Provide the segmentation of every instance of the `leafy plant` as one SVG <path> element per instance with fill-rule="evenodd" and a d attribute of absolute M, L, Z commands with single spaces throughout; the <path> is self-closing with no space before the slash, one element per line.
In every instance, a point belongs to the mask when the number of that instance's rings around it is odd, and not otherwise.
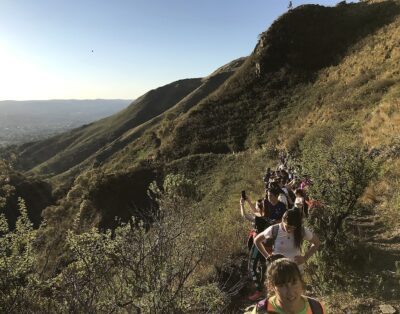
<path fill-rule="evenodd" d="M 357 259 L 355 247 L 355 240 L 345 228 L 346 218 L 358 214 L 358 206 L 357 201 L 377 172 L 377 165 L 362 148 L 356 146 L 348 137 L 340 136 L 334 136 L 332 129 L 319 130 L 318 135 L 310 135 L 304 139 L 302 147 L 303 169 L 312 179 L 312 183 L 309 189 L 310 198 L 320 201 L 321 206 L 313 208 L 310 213 L 309 223 L 322 240 L 323 244 L 313 265 L 319 265 L 315 273 L 318 278 L 317 282 L 325 288 L 348 284 L 349 280 L 345 276 L 345 270 Z M 335 284 L 331 285 L 332 280 L 336 280 Z"/>
<path fill-rule="evenodd" d="M 5 313 L 10 313 L 17 312 L 30 304 L 33 296 L 32 292 L 36 290 L 38 279 L 35 266 L 34 241 L 36 233 L 33 229 L 33 226 L 28 217 L 26 206 L 23 200 L 19 198 L 19 207 L 20 215 L 17 220 L 15 230 L 10 231 L 4 214 L 0 214 L 0 292 L 0 312 Z"/>
<path fill-rule="evenodd" d="M 68 264 L 54 277 L 46 278 L 37 272 L 38 252 L 34 244 L 38 238 L 28 218 L 24 202 L 20 201 L 20 214 L 14 231 L 9 230 L 4 214 L 0 216 L 0 260 L 0 311 L 6 313 L 21 313 L 27 308 L 34 312 L 81 313 L 121 313 L 132 312 L 151 313 L 216 312 L 226 303 L 224 295 L 214 283 L 197 284 L 192 275 L 204 257 L 206 240 L 201 212 L 190 198 L 188 191 L 194 191 L 191 181 L 182 176 L 170 176 L 163 185 L 167 192 L 163 193 L 153 185 L 158 203 L 158 210 L 149 227 L 142 222 L 134 220 L 111 231 L 103 233 L 94 228 L 81 233 L 79 212 L 72 228 L 68 232 L 65 248 L 69 257 Z M 194 222 L 192 212 L 199 214 Z"/>

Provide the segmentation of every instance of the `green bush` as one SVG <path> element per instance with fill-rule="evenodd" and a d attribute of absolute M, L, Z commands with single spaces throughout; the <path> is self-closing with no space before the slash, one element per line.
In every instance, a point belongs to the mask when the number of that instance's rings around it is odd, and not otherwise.
<path fill-rule="evenodd" d="M 0 160 L 0 209 L 1 209 L 5 206 L 7 202 L 7 198 L 12 195 L 15 191 L 15 187 L 10 184 L 10 179 L 11 167 L 5 161 L 1 160 Z"/>
<path fill-rule="evenodd" d="M 320 288 L 327 289 L 347 285 L 351 277 L 346 270 L 351 264 L 351 260 L 357 259 L 355 247 L 357 242 L 345 228 L 347 217 L 358 215 L 359 211 L 358 200 L 376 173 L 377 166 L 369 157 L 366 151 L 355 145 L 348 136 L 334 136 L 334 132 L 329 128 L 305 137 L 302 146 L 302 155 L 303 171 L 312 177 L 312 184 L 309 188 L 309 194 L 312 199 L 319 200 L 322 204 L 322 208 L 315 208 L 311 210 L 308 222 L 319 236 L 323 244 L 314 261 L 314 266 L 319 266 L 314 270 L 315 282 L 320 284 Z"/>
<path fill-rule="evenodd" d="M 38 277 L 36 271 L 34 248 L 34 240 L 37 232 L 33 230 L 33 225 L 29 220 L 24 201 L 19 199 L 20 214 L 17 220 L 15 230 L 10 231 L 4 214 L 0 214 L 0 292 L 0 313 L 7 313 L 22 312 L 25 307 L 30 307 L 32 298 L 38 289 Z"/>
<path fill-rule="evenodd" d="M 219 312 L 227 300 L 223 294 L 214 283 L 197 284 L 193 277 L 193 273 L 204 257 L 206 238 L 204 221 L 201 217 L 202 213 L 194 201 L 190 202 L 189 191 L 193 192 L 191 181 L 182 176 L 169 176 L 164 185 L 165 193 L 153 187 L 158 203 L 158 211 L 149 226 L 140 221 L 133 220 L 131 224 L 122 225 L 114 230 L 103 233 L 94 228 L 81 233 L 79 213 L 68 234 L 65 249 L 69 258 L 68 264 L 55 276 L 45 279 L 38 270 L 39 253 L 34 243 L 39 239 L 28 218 L 24 202 L 20 202 L 20 212 L 15 231 L 10 231 L 4 215 L 0 216 L 0 287 L 0 313 L 19 313 L 28 311 L 39 313 L 128 313 L 134 312 L 147 313 Z M 197 216 L 194 221 L 193 212 Z"/>

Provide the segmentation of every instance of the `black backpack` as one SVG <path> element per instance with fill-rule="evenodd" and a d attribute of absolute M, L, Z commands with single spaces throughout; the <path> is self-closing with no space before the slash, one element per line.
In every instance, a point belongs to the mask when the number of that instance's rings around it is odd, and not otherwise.
<path fill-rule="evenodd" d="M 257 234 L 261 233 L 262 232 L 266 229 L 271 225 L 270 221 L 268 217 L 264 217 L 256 216 L 255 219 L 255 229 Z"/>
<path fill-rule="evenodd" d="M 307 299 L 309 303 L 311 310 L 313 314 L 323 314 L 323 309 L 322 305 L 318 300 L 308 297 L 307 298 Z"/>

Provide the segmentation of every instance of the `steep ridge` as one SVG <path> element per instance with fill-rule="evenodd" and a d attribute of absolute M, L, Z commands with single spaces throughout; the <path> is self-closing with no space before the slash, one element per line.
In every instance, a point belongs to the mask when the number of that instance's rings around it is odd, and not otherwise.
<path fill-rule="evenodd" d="M 144 95 L 119 114 L 44 141 L 23 146 L 18 155 L 18 164 L 21 169 L 48 176 L 61 175 L 60 178 L 73 176 L 91 165 L 114 164 L 113 170 L 117 170 L 120 163 L 123 169 L 127 164 L 153 158 L 163 162 L 175 160 L 191 154 L 236 152 L 265 145 L 283 144 L 282 135 L 284 125 L 295 123 L 299 113 L 305 117 L 314 110 L 315 85 L 325 70 L 341 63 L 361 41 L 392 22 L 400 10 L 395 1 L 373 3 L 343 4 L 333 7 L 324 7 L 317 5 L 305 5 L 290 11 L 277 19 L 269 29 L 262 34 L 252 54 L 245 60 L 234 61 L 232 65 L 222 68 L 208 78 L 187 80 L 172 83 Z M 319 99 L 330 96 L 318 85 Z M 298 97 L 305 97 L 306 104 L 300 109 L 299 103 L 304 102 Z M 323 109 L 327 104 L 319 104 Z M 235 71 L 229 71 L 233 66 Z"/>
<path fill-rule="evenodd" d="M 177 118 L 182 116 L 193 107 L 206 98 L 215 91 L 239 69 L 245 61 L 245 58 L 239 58 L 221 67 L 202 80 L 203 82 L 198 88 L 188 95 L 174 106 L 161 115 L 150 120 L 134 129 L 130 130 L 114 142 L 113 145 L 117 145 L 125 150 L 118 150 L 114 157 L 106 161 L 108 166 L 112 165 L 114 169 L 119 167 L 123 168 L 124 164 L 132 162 L 132 151 L 129 150 L 129 147 L 135 147 L 136 152 L 138 148 L 142 151 L 151 151 L 147 156 L 145 153 L 145 158 L 149 157 L 152 159 L 159 157 L 159 148 L 163 138 L 172 131 L 173 127 Z M 117 151 L 114 149 L 107 147 L 99 151 L 98 157 L 105 161 L 105 156 L 110 156 L 110 151 Z M 146 140 L 150 138 L 150 143 Z M 139 138 L 144 134 L 143 138 Z M 130 151 L 129 155 L 126 151 Z"/>
<path fill-rule="evenodd" d="M 368 59 L 370 69 L 361 69 L 368 50 L 371 54 L 371 43 L 383 36 L 394 36 L 398 31 L 399 4 L 393 1 L 374 3 L 341 4 L 336 7 L 324 7 L 316 5 L 301 6 L 287 13 L 274 22 L 270 29 L 260 35 L 260 39 L 252 54 L 248 57 L 240 68 L 215 91 L 206 96 L 189 110 L 177 113 L 172 109 L 148 123 L 152 124 L 151 128 L 141 126 L 125 134 L 125 139 L 139 130 L 144 131 L 133 137 L 133 141 L 125 141 L 118 143 L 125 148 L 107 160 L 107 167 L 113 171 L 126 168 L 140 160 L 150 160 L 163 164 L 194 154 L 217 153 L 223 154 L 262 147 L 287 146 L 296 145 L 303 135 L 315 127 L 334 122 L 342 123 L 346 118 L 353 128 L 355 133 L 362 133 L 358 123 L 364 119 L 365 110 L 371 110 L 370 106 L 377 105 L 382 97 L 394 86 L 398 76 L 395 72 L 382 88 L 379 82 L 386 74 L 374 76 L 364 73 L 391 68 L 398 60 L 396 42 L 392 40 L 384 47 L 377 47 L 376 54 L 381 54 L 384 48 L 385 59 Z M 349 120 L 349 112 L 355 120 Z M 339 70 L 343 78 L 338 79 Z M 353 64 L 347 64 L 351 58 Z M 344 63 L 348 69 L 344 70 Z"/>
<path fill-rule="evenodd" d="M 22 146 L 19 154 L 18 165 L 21 169 L 30 170 L 35 173 L 44 174 L 56 174 L 65 171 L 81 162 L 106 144 L 111 142 L 129 129 L 133 128 L 165 111 L 195 89 L 201 84 L 201 79 L 184 79 L 156 89 L 149 92 L 133 102 L 128 108 L 112 116 L 46 140 L 27 144 Z"/>
<path fill-rule="evenodd" d="M 299 107 L 302 102 L 310 100 L 310 96 L 314 97 L 312 89 L 313 85 L 320 77 L 324 69 L 337 65 L 349 54 L 357 52 L 350 50 L 363 39 L 373 34 L 386 25 L 390 24 L 399 12 L 399 6 L 394 2 L 388 1 L 369 4 L 365 3 L 342 5 L 331 8 L 314 5 L 301 6 L 289 12 L 274 22 L 268 31 L 262 34 L 253 54 L 249 57 L 239 71 L 214 94 L 176 121 L 176 126 L 170 136 L 161 146 L 164 154 L 174 159 L 190 154 L 211 152 L 216 153 L 224 153 L 259 147 L 264 144 L 276 144 L 282 136 L 282 124 L 288 122 L 289 110 L 304 115 L 315 108 Z M 323 94 L 324 90 L 319 87 L 318 91 Z M 335 101 L 342 102 L 339 96 Z M 259 66 L 260 73 L 256 74 Z M 390 62 L 389 58 L 384 62 Z"/>
<path fill-rule="evenodd" d="M 200 79 L 181 80 L 149 92 L 138 99 L 126 109 L 115 115 L 86 126 L 76 129 L 68 133 L 44 141 L 22 146 L 22 151 L 19 155 L 18 165 L 24 169 L 29 169 L 38 174 L 56 175 L 67 171 L 59 177 L 70 177 L 80 172 L 83 168 L 90 167 L 93 163 L 97 166 L 103 163 L 108 158 L 139 137 L 149 128 L 156 125 L 166 117 L 170 119 L 184 113 L 215 90 L 243 64 L 244 58 L 233 61 L 217 70 L 207 77 Z"/>
<path fill-rule="evenodd" d="M 338 129 L 344 129 L 355 134 L 363 134 L 362 122 L 381 101 L 397 95 L 399 88 L 399 74 L 394 65 L 399 63 L 399 51 L 395 38 L 399 31 L 399 3 L 395 1 L 343 4 L 329 8 L 316 5 L 301 6 L 281 16 L 266 32 L 262 33 L 253 53 L 247 59 L 238 59 L 222 67 L 206 78 L 177 81 L 147 93 L 125 110 L 118 114 L 45 141 L 24 145 L 18 157 L 20 167 L 34 173 L 51 176 L 59 182 L 71 179 L 93 166 L 109 173 L 128 172 L 138 166 L 162 170 L 167 165 L 194 155 L 221 154 L 221 160 L 224 154 L 252 149 L 282 147 L 294 149 L 304 134 L 325 125 L 338 124 Z M 382 45 L 382 38 L 392 38 Z"/>

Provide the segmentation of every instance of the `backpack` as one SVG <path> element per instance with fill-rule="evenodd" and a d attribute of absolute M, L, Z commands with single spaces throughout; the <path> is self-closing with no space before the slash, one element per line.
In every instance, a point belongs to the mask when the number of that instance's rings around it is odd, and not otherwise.
<path fill-rule="evenodd" d="M 314 314 L 323 314 L 324 312 L 322 304 L 317 300 L 309 297 L 307 295 L 307 300 L 309 304 L 311 311 Z M 254 314 L 261 313 L 278 313 L 276 312 L 267 311 L 268 300 L 264 299 L 257 304 L 255 306 L 252 311 L 253 312 L 245 312 L 248 313 Z"/>
<path fill-rule="evenodd" d="M 291 204 L 294 204 L 296 197 L 295 193 L 290 189 L 288 189 L 288 195 L 291 201 Z"/>
<path fill-rule="evenodd" d="M 313 314 L 322 314 L 324 313 L 322 304 L 317 300 L 309 297 L 307 297 L 307 299 L 309 303 L 311 310 Z"/>
<path fill-rule="evenodd" d="M 271 225 L 269 218 L 264 216 L 256 216 L 255 218 L 255 222 L 254 222 L 256 234 L 258 234 L 262 232 L 266 229 Z"/>

